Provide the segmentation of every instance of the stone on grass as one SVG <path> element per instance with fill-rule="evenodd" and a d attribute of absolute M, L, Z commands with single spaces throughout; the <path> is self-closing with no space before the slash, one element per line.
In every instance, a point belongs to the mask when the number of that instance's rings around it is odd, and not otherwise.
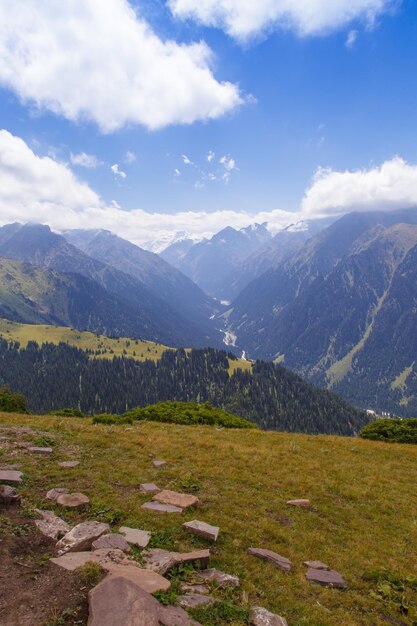
<path fill-rule="evenodd" d="M 295 506 L 305 508 L 310 508 L 311 506 L 311 504 L 309 500 L 307 499 L 293 499 L 295 500 L 291 500 L 287 501 L 287 505 Z"/>
<path fill-rule="evenodd" d="M 72 468 L 76 467 L 81 463 L 78 461 L 65 461 L 59 463 L 59 466 L 66 468 Z"/>
<path fill-rule="evenodd" d="M 195 593 L 199 594 L 206 595 L 210 592 L 210 590 L 208 586 L 203 584 L 198 584 L 182 583 L 181 586 L 181 590 L 184 594 L 187 593 Z"/>
<path fill-rule="evenodd" d="M 209 562 L 210 556 L 210 550 L 203 550 L 186 553 L 171 552 L 166 550 L 158 549 L 150 549 L 142 553 L 146 568 L 157 572 L 162 575 L 165 574 L 173 568 L 181 564 L 195 564 L 201 569 L 206 568 Z"/>
<path fill-rule="evenodd" d="M 10 486 L 6 485 L 0 485 L 0 504 L 10 505 L 11 504 L 16 504 L 20 502 L 21 496 L 17 493 L 16 489 Z"/>
<path fill-rule="evenodd" d="M 43 535 L 56 540 L 61 538 L 67 534 L 72 528 L 63 520 L 57 516 L 51 511 L 46 511 L 38 509 L 34 511 L 43 518 L 40 520 L 35 520 L 35 524 L 39 530 Z"/>
<path fill-rule="evenodd" d="M 148 495 L 157 493 L 162 490 L 159 487 L 153 483 L 142 483 L 144 484 L 140 484 L 140 492 Z"/>
<path fill-rule="evenodd" d="M 17 484 L 22 482 L 22 472 L 14 470 L 0 470 L 0 482 L 13 483 Z"/>
<path fill-rule="evenodd" d="M 153 459 L 152 464 L 155 468 L 163 467 L 162 466 L 166 465 L 166 461 L 160 460 L 154 460 Z"/>
<path fill-rule="evenodd" d="M 158 591 L 167 591 L 171 585 L 170 581 L 166 579 L 159 574 L 153 571 L 140 568 L 132 559 L 132 564 L 117 564 L 110 562 L 102 564 L 102 567 L 113 576 L 120 576 L 134 583 L 148 593 L 154 593 Z"/>
<path fill-rule="evenodd" d="M 162 606 L 159 613 L 159 622 L 161 626 L 201 626 L 199 623 L 191 619 L 187 613 L 181 607 L 171 606 Z"/>
<path fill-rule="evenodd" d="M 212 582 L 216 584 L 218 588 L 233 587 L 238 587 L 240 584 L 239 578 L 221 571 L 214 568 L 210 568 L 200 573 L 199 576 L 201 578 L 206 582 Z"/>
<path fill-rule="evenodd" d="M 187 522 L 183 524 L 183 528 L 184 528 L 193 534 L 208 540 L 212 541 L 216 541 L 219 533 L 219 527 L 212 526 L 206 523 L 196 520 L 192 520 L 194 521 Z"/>
<path fill-rule="evenodd" d="M 151 533 L 143 530 L 126 527 L 119 527 L 119 533 L 123 535 L 128 543 L 136 546 L 140 548 L 145 548 L 148 544 L 151 537 Z"/>
<path fill-rule="evenodd" d="M 90 501 L 88 497 L 81 493 L 72 493 L 70 494 L 63 494 L 57 497 L 57 503 L 61 506 L 65 508 L 82 511 L 89 505 Z"/>
<path fill-rule="evenodd" d="M 34 453 L 46 455 L 48 455 L 52 454 L 53 450 L 53 448 L 49 447 L 30 447 L 28 448 L 29 452 Z"/>
<path fill-rule="evenodd" d="M 178 601 L 181 606 L 191 609 L 191 608 L 195 608 L 200 606 L 212 604 L 215 600 L 211 597 L 195 593 L 188 593 L 178 597 Z"/>
<path fill-rule="evenodd" d="M 125 537 L 120 534 L 111 533 L 103 535 L 92 543 L 92 550 L 102 549 L 103 548 L 114 549 L 118 549 L 124 552 L 130 552 L 131 548 Z"/>
<path fill-rule="evenodd" d="M 290 560 L 270 550 L 266 549 L 252 548 L 247 549 L 248 554 L 255 556 L 270 563 L 279 569 L 283 571 L 290 571 L 292 567 L 292 564 Z"/>
<path fill-rule="evenodd" d="M 67 552 L 89 550 L 91 547 L 93 542 L 103 535 L 108 533 L 110 529 L 109 525 L 107 524 L 95 521 L 89 521 L 87 522 L 83 522 L 77 525 L 70 531 L 58 542 L 57 546 L 59 554 Z"/>
<path fill-rule="evenodd" d="M 287 621 L 282 617 L 272 613 L 261 607 L 254 607 L 250 609 L 249 622 L 250 626 L 288 626 Z"/>
<path fill-rule="evenodd" d="M 320 561 L 304 561 L 303 563 L 307 568 L 321 570 L 330 570 L 331 568 L 327 565 L 323 563 Z"/>
<path fill-rule="evenodd" d="M 153 497 L 153 501 L 159 502 L 159 503 L 167 505 L 172 505 L 179 508 L 184 509 L 194 505 L 198 503 L 198 498 L 192 495 L 179 493 L 174 491 L 168 490 L 161 491 Z"/>
<path fill-rule="evenodd" d="M 127 557 L 125 553 L 120 550 L 102 549 L 93 551 L 68 552 L 58 557 L 51 558 L 50 561 L 60 567 L 68 571 L 73 571 L 85 565 L 85 563 L 90 562 L 99 563 L 107 572 L 110 565 L 132 564 L 133 561 Z"/>
<path fill-rule="evenodd" d="M 89 592 L 89 613 L 88 626 L 159 626 L 159 604 L 155 598 L 131 581 L 120 576 L 109 576 Z"/>
<path fill-rule="evenodd" d="M 167 504 L 163 504 L 158 502 L 150 501 L 152 502 L 147 502 L 140 507 L 147 510 L 165 513 L 182 513 L 182 508 L 173 505 Z"/>
<path fill-rule="evenodd" d="M 306 575 L 307 580 L 309 580 L 323 586 L 327 586 L 342 589 L 346 589 L 348 585 L 344 578 L 335 570 L 328 570 L 308 569 Z"/>
<path fill-rule="evenodd" d="M 60 495 L 69 493 L 69 489 L 65 488 L 53 488 L 47 492 L 46 497 L 47 499 L 54 500 L 56 501 Z"/>

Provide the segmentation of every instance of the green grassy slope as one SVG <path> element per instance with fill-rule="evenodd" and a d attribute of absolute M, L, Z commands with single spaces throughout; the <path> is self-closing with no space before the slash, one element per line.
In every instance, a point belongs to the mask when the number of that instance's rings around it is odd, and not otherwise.
<path fill-rule="evenodd" d="M 45 506 L 44 495 L 48 488 L 63 486 L 86 493 L 92 500 L 91 518 L 114 521 L 114 529 L 124 524 L 155 531 L 154 546 L 182 550 L 206 546 L 205 541 L 187 536 L 181 528 L 183 521 L 198 519 L 220 526 L 220 536 L 212 551 L 212 565 L 242 578 L 242 589 L 233 600 L 244 607 L 247 599 L 285 616 L 290 626 L 354 626 L 411 625 L 417 602 L 417 592 L 407 592 L 411 614 L 401 615 L 386 586 L 378 592 L 376 584 L 363 579 L 364 572 L 386 568 L 401 576 L 417 575 L 415 552 L 417 529 L 415 505 L 415 486 L 417 447 L 387 444 L 348 438 L 271 433 L 256 431 L 222 431 L 209 427 L 193 427 L 148 423 L 120 426 L 93 425 L 90 419 L 71 419 L 1 414 L 0 425 L 23 425 L 41 429 L 56 440 L 52 457 L 35 458 L 19 449 L 14 462 L 21 462 L 27 479 L 19 489 L 29 503 Z M 198 507 L 178 517 L 142 511 L 141 506 L 148 498 L 140 494 L 138 486 L 140 482 L 156 482 L 160 487 L 186 491 L 194 486 L 201 501 Z M 307 559 L 321 559 L 343 574 L 350 588 L 344 592 L 322 588 L 306 581 L 303 563 Z M 249 546 L 269 548 L 291 559 L 295 567 L 291 573 L 283 573 L 245 553 Z M 199 613 L 198 620 L 205 626 L 244 626 L 242 619 L 216 621 L 209 613 Z M 310 498 L 312 510 L 298 509 L 285 505 L 288 498 Z M 58 467 L 58 461 L 80 459 L 81 465 L 72 471 Z M 152 468 L 150 455 L 168 462 L 159 470 Z M 0 447 L 0 463 L 7 460 Z"/>

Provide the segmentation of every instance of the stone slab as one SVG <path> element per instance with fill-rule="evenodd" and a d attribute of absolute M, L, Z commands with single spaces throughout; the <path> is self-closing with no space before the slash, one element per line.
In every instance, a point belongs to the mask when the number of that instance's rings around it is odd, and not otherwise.
<path fill-rule="evenodd" d="M 304 561 L 303 563 L 307 568 L 321 570 L 331 570 L 331 568 L 327 565 L 320 561 L 316 561 L 312 560 L 314 561 Z"/>
<path fill-rule="evenodd" d="M 305 508 L 311 508 L 311 504 L 309 500 L 307 499 L 293 499 L 295 500 L 291 500 L 287 501 L 287 505 L 300 507 Z"/>
<path fill-rule="evenodd" d="M 110 549 L 117 549 L 121 550 L 126 553 L 131 551 L 131 548 L 124 535 L 113 533 L 103 535 L 92 543 L 92 550 L 103 549 L 105 548 Z"/>
<path fill-rule="evenodd" d="M 203 550 L 186 553 L 171 552 L 166 550 L 158 549 L 145 550 L 142 555 L 145 563 L 145 567 L 163 575 L 180 564 L 195 564 L 201 569 L 206 568 L 209 562 L 210 556 L 210 550 Z"/>
<path fill-rule="evenodd" d="M 341 589 L 346 589 L 348 585 L 344 578 L 340 574 L 334 570 L 325 571 L 325 570 L 312 569 L 308 569 L 306 575 L 307 580 L 314 582 L 322 586 L 327 586 L 336 588 Z"/>
<path fill-rule="evenodd" d="M 39 520 L 35 520 L 35 524 L 40 532 L 45 536 L 56 540 L 61 538 L 67 534 L 72 528 L 63 520 L 51 511 L 46 511 L 35 508 L 35 512 L 43 519 Z"/>
<path fill-rule="evenodd" d="M 80 461 L 63 461 L 65 462 L 61 462 L 58 464 L 60 467 L 67 468 L 73 468 L 77 467 L 80 463 Z"/>
<path fill-rule="evenodd" d="M 83 522 L 77 525 L 63 537 L 57 544 L 58 553 L 62 554 L 66 552 L 81 551 L 91 549 L 93 542 L 103 535 L 109 533 L 110 529 L 109 525 L 107 524 L 95 521 L 89 521 L 87 522 Z"/>
<path fill-rule="evenodd" d="M 173 505 L 167 504 L 163 504 L 159 502 L 152 501 L 144 503 L 141 508 L 147 510 L 164 513 L 182 513 L 182 508 Z"/>
<path fill-rule="evenodd" d="M 188 593 L 178 597 L 178 601 L 181 606 L 189 609 L 211 604 L 216 601 L 211 597 L 195 593 Z"/>
<path fill-rule="evenodd" d="M 179 508 L 184 509 L 193 506 L 198 503 L 198 498 L 192 495 L 188 494 L 179 493 L 174 491 L 168 490 L 162 490 L 157 494 L 153 497 L 153 501 L 159 502 L 159 503 L 167 505 L 172 505 Z"/>
<path fill-rule="evenodd" d="M 203 538 L 210 541 L 216 541 L 219 533 L 219 527 L 212 526 L 204 522 L 197 520 L 192 520 L 194 521 L 187 522 L 183 524 L 183 528 L 184 528 L 193 534 Z"/>
<path fill-rule="evenodd" d="M 267 549 L 257 548 L 250 548 L 247 550 L 248 554 L 255 556 L 270 563 L 279 569 L 287 572 L 292 569 L 292 564 L 290 560 L 272 551 Z"/>
<path fill-rule="evenodd" d="M 100 564 L 105 569 L 107 568 L 109 563 L 116 564 L 122 564 L 126 562 L 131 565 L 132 561 L 123 552 L 119 550 L 100 549 L 93 551 L 68 552 L 58 557 L 51 558 L 50 561 L 60 567 L 69 571 L 73 571 L 91 561 Z"/>
<path fill-rule="evenodd" d="M 149 495 L 157 493 L 161 491 L 161 490 L 158 486 L 153 483 L 144 483 L 140 484 L 140 492 L 144 494 Z"/>
<path fill-rule="evenodd" d="M 249 622 L 250 626 L 288 626 L 287 621 L 282 617 L 272 613 L 261 607 L 254 607 L 250 609 Z"/>
<path fill-rule="evenodd" d="M 162 466 L 166 465 L 166 461 L 160 460 L 153 460 L 152 463 L 153 467 L 157 468 L 164 467 Z"/>
<path fill-rule="evenodd" d="M 232 587 L 235 588 L 240 585 L 240 581 L 238 577 L 233 575 L 228 574 L 214 568 L 211 568 L 199 573 L 199 577 L 205 581 L 205 582 L 214 583 L 220 588 Z"/>
<path fill-rule="evenodd" d="M 149 593 L 154 593 L 158 591 L 166 591 L 171 587 L 171 582 L 156 572 L 138 567 L 137 565 L 131 565 L 107 563 L 102 567 L 113 576 L 121 576 L 139 586 L 140 588 Z"/>
<path fill-rule="evenodd" d="M 124 536 L 126 540 L 129 544 L 134 545 L 140 548 L 146 548 L 149 543 L 151 537 L 151 533 L 143 530 L 126 527 L 119 527 L 119 533 Z"/>
<path fill-rule="evenodd" d="M 173 606 L 164 606 L 160 608 L 159 617 L 159 621 L 161 626 L 200 626 L 202 625 L 190 618 L 188 614 L 181 607 Z"/>
<path fill-rule="evenodd" d="M 46 493 L 46 498 L 52 500 L 56 501 L 60 495 L 67 494 L 69 493 L 69 489 L 65 488 L 53 488 Z"/>
<path fill-rule="evenodd" d="M 37 454 L 49 455 L 52 454 L 53 450 L 53 448 L 49 447 L 38 447 L 34 446 L 36 447 L 30 447 L 28 448 L 29 452 Z"/>
<path fill-rule="evenodd" d="M 15 488 L 8 485 L 0 485 L 0 504 L 8 505 L 13 504 L 17 504 L 21 501 L 21 496 L 17 492 Z"/>
<path fill-rule="evenodd" d="M 14 470 L 0 470 L 0 482 L 4 482 L 17 484 L 22 482 L 22 472 Z"/>
<path fill-rule="evenodd" d="M 57 503 L 61 506 L 65 508 L 81 511 L 86 509 L 90 502 L 89 498 L 85 495 L 81 493 L 73 493 L 69 494 L 63 494 L 57 497 Z"/>

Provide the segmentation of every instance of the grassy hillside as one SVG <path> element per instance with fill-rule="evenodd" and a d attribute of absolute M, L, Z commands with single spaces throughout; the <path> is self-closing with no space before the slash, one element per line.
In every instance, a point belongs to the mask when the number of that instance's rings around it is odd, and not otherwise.
<path fill-rule="evenodd" d="M 27 477 L 19 490 L 32 505 L 46 505 L 43 496 L 48 488 L 63 486 L 86 493 L 92 499 L 91 518 L 111 522 L 116 529 L 122 524 L 154 531 L 153 546 L 184 550 L 205 546 L 204 541 L 187 535 L 180 529 L 183 521 L 198 519 L 220 526 L 220 536 L 212 551 L 212 565 L 241 577 L 243 589 L 233 597 L 234 604 L 244 607 L 246 601 L 264 606 L 286 617 L 290 626 L 355 626 L 410 625 L 416 623 L 417 591 L 409 590 L 417 581 L 410 578 L 403 598 L 403 616 L 398 608 L 402 594 L 397 592 L 393 582 L 380 584 L 363 577 L 365 573 L 387 569 L 396 577 L 417 577 L 415 550 L 417 539 L 415 488 L 417 447 L 327 436 L 309 436 L 256 431 L 220 431 L 214 428 L 145 423 L 122 426 L 93 425 L 90 419 L 71 419 L 1 414 L 0 425 L 33 427 L 45 431 L 45 436 L 56 440 L 52 457 L 34 457 L 17 448 L 13 460 L 5 455 L 11 451 L 0 448 L 0 462 L 20 462 Z M 201 501 L 195 510 L 177 517 L 143 511 L 140 506 L 149 498 L 140 494 L 138 486 L 140 482 L 156 482 L 160 487 L 195 492 Z M 322 588 L 306 581 L 302 561 L 318 558 L 340 572 L 350 584 L 345 592 Z M 292 560 L 295 569 L 290 573 L 283 573 L 245 553 L 249 546 L 269 548 Z M 244 618 L 215 619 L 211 610 L 198 612 L 198 620 L 205 626 L 245 626 Z M 312 510 L 298 509 L 285 504 L 289 498 L 311 499 Z M 57 462 L 78 458 L 82 463 L 72 471 L 59 467 Z M 151 466 L 151 455 L 167 461 L 167 465 L 157 470 Z M 34 437 L 27 431 L 24 436 L 30 441 Z M 404 613 L 408 602 L 409 614 Z"/>
<path fill-rule="evenodd" d="M 20 343 L 21 347 L 25 348 L 29 341 L 34 341 L 40 345 L 47 343 L 57 345 L 62 342 L 85 351 L 89 351 L 92 358 L 105 358 L 110 359 L 115 356 L 120 357 L 124 355 L 139 361 L 151 360 L 156 361 L 160 359 L 163 353 L 167 350 L 173 349 L 158 343 L 144 340 L 123 337 L 116 339 L 86 331 L 80 331 L 70 327 L 46 325 L 24 324 L 0 318 L 0 336 L 8 341 L 16 341 Z M 231 375 L 238 369 L 250 372 L 252 365 L 250 361 L 240 359 L 229 361 L 230 365 L 229 371 Z"/>

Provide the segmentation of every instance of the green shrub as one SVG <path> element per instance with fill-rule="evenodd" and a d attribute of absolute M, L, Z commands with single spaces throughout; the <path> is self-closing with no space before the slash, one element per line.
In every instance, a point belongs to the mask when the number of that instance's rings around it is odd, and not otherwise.
<path fill-rule="evenodd" d="M 17 413 L 28 413 L 26 397 L 20 393 L 12 393 L 8 385 L 5 385 L 0 388 L 0 411 L 6 412 Z"/>
<path fill-rule="evenodd" d="M 108 425 L 113 424 L 133 424 L 133 417 L 126 415 L 115 415 L 103 413 L 104 414 L 98 414 L 93 417 L 93 424 L 104 424 Z"/>
<path fill-rule="evenodd" d="M 48 415 L 67 417 L 86 417 L 86 414 L 84 413 L 80 410 L 76 408 L 62 408 L 64 409 L 60 409 L 48 412 Z"/>
<path fill-rule="evenodd" d="M 360 432 L 360 436 L 366 439 L 390 442 L 417 444 L 417 418 L 411 418 L 403 419 L 397 418 L 393 419 L 389 418 L 384 419 L 379 419 L 365 426 Z"/>

